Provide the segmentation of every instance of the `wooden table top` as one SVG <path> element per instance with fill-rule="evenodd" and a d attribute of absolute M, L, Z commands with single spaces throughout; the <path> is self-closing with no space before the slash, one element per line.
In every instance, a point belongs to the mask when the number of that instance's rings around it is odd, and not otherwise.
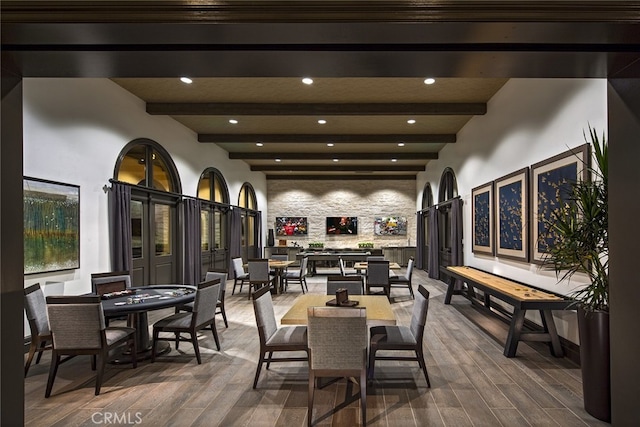
<path fill-rule="evenodd" d="M 367 262 L 356 262 L 358 263 L 354 263 L 354 267 L 353 268 L 357 270 L 366 270 L 367 268 Z M 393 270 L 397 270 L 401 269 L 401 267 L 398 263 L 394 262 L 390 262 L 389 265 L 389 269 Z"/>
<path fill-rule="evenodd" d="M 386 296 L 368 295 L 349 295 L 349 300 L 355 300 L 359 301 L 358 307 L 366 307 L 367 315 L 367 323 L 369 326 L 378 325 L 396 325 L 396 320 L 389 301 Z M 314 306 L 326 306 L 326 302 L 335 298 L 335 295 L 312 294 L 300 295 L 293 305 L 281 320 L 281 325 L 303 325 L 307 324 L 307 308 Z"/>
<path fill-rule="evenodd" d="M 448 266 L 447 269 L 473 281 L 507 294 L 516 299 L 524 301 L 539 300 L 537 301 L 552 300 L 562 300 L 564 299 L 556 295 L 539 290 L 495 275 L 466 266 Z"/>
<path fill-rule="evenodd" d="M 297 262 L 294 260 L 274 260 L 270 259 L 269 262 L 269 267 L 272 268 L 285 268 Z"/>

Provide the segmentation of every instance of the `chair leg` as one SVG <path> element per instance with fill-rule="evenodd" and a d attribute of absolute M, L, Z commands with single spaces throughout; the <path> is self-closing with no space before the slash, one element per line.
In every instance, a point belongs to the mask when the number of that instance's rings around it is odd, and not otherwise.
<path fill-rule="evenodd" d="M 221 307 L 221 312 L 226 329 L 227 327 L 228 329 L 228 323 L 227 319 L 226 314 L 224 303 L 225 302 L 221 302 L 220 309 Z"/>
<path fill-rule="evenodd" d="M 40 361 L 44 350 L 48 341 L 44 340 L 40 342 L 40 348 L 38 352 L 38 355 L 36 359 L 36 364 L 39 364 Z"/>
<path fill-rule="evenodd" d="M 216 343 L 217 350 L 220 351 L 221 346 L 220 345 L 219 339 L 216 326 L 215 323 L 215 317 L 210 326 L 211 328 L 215 343 Z"/>
<path fill-rule="evenodd" d="M 47 384 L 45 394 L 45 398 L 50 397 L 52 389 L 55 379 L 57 372 L 58 366 L 60 362 L 60 356 L 54 349 L 52 353 L 52 358 L 50 366 L 50 370 Z"/>
<path fill-rule="evenodd" d="M 253 389 L 255 389 L 258 381 L 262 366 L 265 360 L 264 358 L 265 354 L 265 352 L 261 350 L 259 360 L 257 366 L 256 372 L 253 385 Z"/>
<path fill-rule="evenodd" d="M 177 332 L 175 334 L 175 345 L 177 351 L 179 347 L 180 338 L 180 334 L 181 333 Z"/>
<path fill-rule="evenodd" d="M 423 371 L 428 387 L 431 388 L 431 386 L 425 362 L 423 353 L 421 349 L 416 349 L 416 357 L 418 360 L 418 362 Z"/>
<path fill-rule="evenodd" d="M 408 284 L 408 286 L 412 299 L 415 299 L 414 292 L 412 288 L 412 285 L 410 281 Z"/>
<path fill-rule="evenodd" d="M 37 345 L 34 340 L 32 340 L 29 349 L 28 357 L 25 366 L 25 372 L 24 374 L 26 378 L 31 363 L 35 354 L 37 347 Z M 40 351 L 36 364 L 38 363 L 40 357 L 41 351 Z"/>
<path fill-rule="evenodd" d="M 99 357 L 98 371 L 97 373 L 95 389 L 95 396 L 99 395 L 104 374 L 105 365 L 107 356 L 108 356 L 108 350 L 105 350 Z"/>
<path fill-rule="evenodd" d="M 372 346 L 371 345 L 369 352 L 368 376 L 369 380 L 373 380 L 374 376 L 375 362 L 375 356 L 377 349 L 376 347 Z"/>
<path fill-rule="evenodd" d="M 270 367 L 271 360 L 273 355 L 273 351 L 270 351 L 268 356 L 266 369 L 268 370 Z"/>
<path fill-rule="evenodd" d="M 201 364 L 201 359 L 197 337 L 197 332 L 192 330 L 191 335 L 191 340 L 194 350 L 198 364 Z"/>
<path fill-rule="evenodd" d="M 96 369 L 96 356 L 95 354 L 91 356 L 91 368 L 94 372 Z"/>
<path fill-rule="evenodd" d="M 315 377 L 313 371 L 309 369 L 308 392 L 308 426 L 310 427 L 312 426 L 313 404 L 315 388 Z"/>
<path fill-rule="evenodd" d="M 152 346 L 151 357 L 151 362 L 154 363 L 155 361 L 156 351 L 156 347 L 159 334 L 159 330 L 155 328 L 153 330 Z"/>
<path fill-rule="evenodd" d="M 362 369 L 360 377 L 360 387 L 361 409 L 362 425 L 366 427 L 366 404 L 367 374 L 366 367 L 365 369 Z"/>

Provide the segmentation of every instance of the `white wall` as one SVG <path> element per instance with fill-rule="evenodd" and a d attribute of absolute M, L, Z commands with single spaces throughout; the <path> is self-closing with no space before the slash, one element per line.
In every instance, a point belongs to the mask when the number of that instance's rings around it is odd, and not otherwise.
<path fill-rule="evenodd" d="M 80 269 L 69 271 L 25 276 L 25 287 L 37 282 L 43 285 L 48 281 L 64 282 L 64 294 L 78 294 L 90 291 L 90 273 L 110 271 L 107 198 L 103 188 L 113 176 L 116 160 L 123 147 L 134 138 L 146 138 L 156 141 L 168 151 L 176 165 L 181 182 L 183 194 L 195 196 L 200 174 L 209 166 L 220 170 L 228 184 L 231 204 L 237 204 L 239 190 L 244 182 L 250 182 L 255 190 L 259 208 L 266 214 L 266 180 L 263 173 L 250 171 L 247 164 L 239 160 L 230 160 L 226 151 L 213 144 L 202 144 L 197 141 L 197 135 L 168 116 L 153 116 L 146 113 L 145 103 L 108 79 L 24 79 L 24 175 L 33 177 L 80 185 Z M 44 288 L 51 286 L 51 291 L 58 292 L 59 285 L 48 285 Z"/>
<path fill-rule="evenodd" d="M 596 79 L 510 79 L 489 102 L 486 115 L 473 117 L 458 134 L 456 144 L 450 144 L 441 151 L 438 160 L 429 162 L 426 172 L 419 174 L 417 182 L 417 209 L 421 209 L 421 197 L 425 183 L 430 182 L 436 203 L 441 174 L 447 166 L 454 170 L 457 180 L 458 191 L 464 202 L 464 264 L 488 271 L 559 293 L 567 294 L 586 281 L 576 279 L 571 283 L 558 283 L 555 273 L 541 270 L 538 265 L 473 254 L 471 236 L 471 189 L 585 143 L 583 132 L 591 125 L 601 133 L 606 130 L 607 122 L 606 80 Z M 555 312 L 556 321 L 561 335 L 573 341 L 578 342 L 574 312 Z"/>

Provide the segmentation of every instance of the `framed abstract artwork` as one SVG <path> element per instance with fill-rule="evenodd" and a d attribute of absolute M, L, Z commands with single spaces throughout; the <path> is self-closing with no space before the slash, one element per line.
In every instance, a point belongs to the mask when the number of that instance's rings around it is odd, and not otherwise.
<path fill-rule="evenodd" d="M 531 166 L 532 177 L 531 184 L 532 201 L 531 206 L 532 231 L 531 248 L 531 257 L 533 263 L 541 263 L 545 254 L 555 239 L 553 232 L 549 230 L 547 225 L 552 218 L 554 210 L 568 202 L 572 183 L 588 179 L 588 167 L 590 159 L 589 144 L 584 144 Z"/>
<path fill-rule="evenodd" d="M 472 236 L 473 240 L 472 249 L 473 253 L 489 255 L 495 255 L 494 238 L 494 184 L 491 182 L 472 189 Z"/>
<path fill-rule="evenodd" d="M 23 177 L 24 251 L 24 274 L 31 274 L 63 270 L 76 269 L 80 267 L 80 237 L 79 233 L 80 193 L 80 186 L 33 178 Z"/>
<path fill-rule="evenodd" d="M 529 257 L 528 209 L 529 175 L 529 168 L 524 168 L 494 181 L 496 222 L 495 227 L 496 236 L 495 243 L 496 247 L 495 254 L 499 257 L 508 258 L 527 262 Z"/>

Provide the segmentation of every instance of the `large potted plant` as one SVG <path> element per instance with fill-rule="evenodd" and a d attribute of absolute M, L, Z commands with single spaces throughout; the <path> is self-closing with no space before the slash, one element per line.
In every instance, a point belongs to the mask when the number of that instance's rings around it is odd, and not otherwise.
<path fill-rule="evenodd" d="M 608 146 L 604 134 L 600 138 L 594 129 L 589 126 L 589 136 L 585 135 L 585 140 L 590 143 L 593 150 L 593 165 L 585 165 L 590 172 L 592 179 L 570 183 L 570 192 L 565 203 L 552 213 L 547 225 L 553 244 L 549 246 L 543 260 L 543 265 L 554 270 L 560 281 L 571 279 L 577 272 L 588 276 L 589 283 L 575 291 L 571 296 L 575 299 L 577 307 L 584 403 L 586 411 L 600 420 L 611 421 L 610 401 L 609 317 L 608 232 Z"/>

